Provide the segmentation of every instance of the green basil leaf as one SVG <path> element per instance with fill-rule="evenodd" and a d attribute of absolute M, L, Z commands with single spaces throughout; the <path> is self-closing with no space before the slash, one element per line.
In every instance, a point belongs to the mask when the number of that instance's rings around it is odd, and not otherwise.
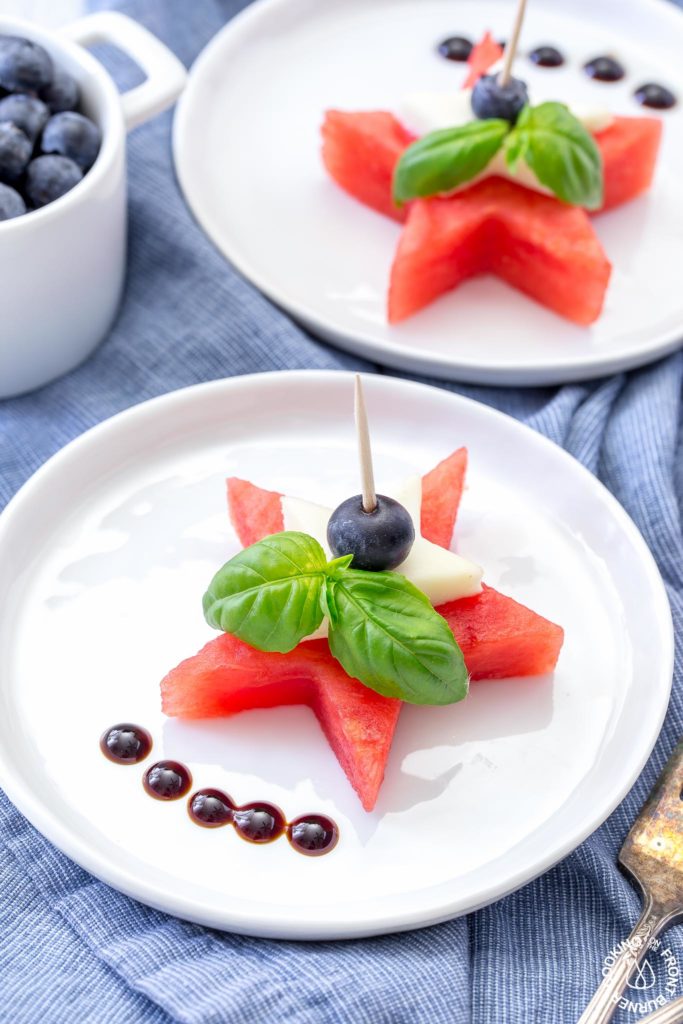
<path fill-rule="evenodd" d="M 555 102 L 547 102 L 535 107 L 526 106 L 522 111 L 515 126 L 505 141 L 505 156 L 508 167 L 513 171 L 520 159 L 526 163 L 540 182 L 566 203 L 592 209 L 600 208 L 603 200 L 603 174 L 601 153 L 593 137 L 565 105 Z"/>
<path fill-rule="evenodd" d="M 508 121 L 495 119 L 473 121 L 464 125 L 440 130 L 427 134 L 410 145 L 401 156 L 395 169 L 393 181 L 393 197 L 397 205 L 418 197 L 426 197 L 446 193 L 475 177 L 484 170 L 501 146 L 510 128 Z"/>
<path fill-rule="evenodd" d="M 398 698 L 411 703 L 441 705 L 453 703 L 465 698 L 468 688 L 468 676 L 462 654 L 446 621 L 434 610 L 426 596 L 403 576 L 393 572 L 369 572 L 347 569 L 336 578 L 328 580 L 328 605 L 335 608 L 336 614 L 330 621 L 328 640 L 331 652 L 348 674 L 385 696 Z"/>
<path fill-rule="evenodd" d="M 268 537 L 241 551 L 216 573 L 203 599 L 204 614 L 209 625 L 236 636 L 262 651 L 288 652 L 320 626 L 326 606 L 323 602 L 327 559 L 321 546 L 314 538 L 302 533 L 285 531 Z"/>

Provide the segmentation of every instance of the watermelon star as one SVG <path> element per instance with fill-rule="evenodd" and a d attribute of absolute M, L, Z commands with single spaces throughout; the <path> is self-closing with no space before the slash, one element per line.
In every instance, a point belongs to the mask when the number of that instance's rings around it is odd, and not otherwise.
<path fill-rule="evenodd" d="M 325 638 L 307 640 L 287 654 L 259 651 L 228 634 L 221 634 L 171 671 L 161 682 L 162 706 L 166 715 L 189 718 L 229 716 L 247 709 L 304 703 L 314 712 L 338 760 L 366 810 L 375 808 L 402 702 L 382 696 L 349 676 L 332 656 Z M 472 679 L 545 674 L 553 670 L 564 638 L 561 628 L 492 589 L 484 586 L 479 592 L 440 605 L 437 610 L 447 620 L 461 648 Z M 449 548 L 462 492 L 467 460 L 466 450 L 460 448 L 421 479 L 420 532 L 427 542 Z M 293 500 L 235 478 L 228 479 L 228 501 L 231 520 L 244 547 L 285 528 L 283 506 Z"/>

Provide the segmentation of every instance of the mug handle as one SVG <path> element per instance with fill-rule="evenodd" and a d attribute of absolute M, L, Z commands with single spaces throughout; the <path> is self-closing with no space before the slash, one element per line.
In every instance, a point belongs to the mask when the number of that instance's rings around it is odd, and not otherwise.
<path fill-rule="evenodd" d="M 86 46 L 99 43 L 108 43 L 120 49 L 134 60 L 146 74 L 146 81 L 120 96 L 125 124 L 128 131 L 166 109 L 176 100 L 184 87 L 187 77 L 186 69 L 177 57 L 161 41 L 135 20 L 121 13 L 104 11 L 88 15 L 63 29 L 61 33 L 76 43 Z"/>

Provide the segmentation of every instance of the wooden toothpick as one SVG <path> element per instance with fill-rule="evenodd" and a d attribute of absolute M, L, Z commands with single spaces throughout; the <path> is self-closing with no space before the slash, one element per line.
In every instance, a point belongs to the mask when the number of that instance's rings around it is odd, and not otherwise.
<path fill-rule="evenodd" d="M 498 78 L 498 83 L 501 87 L 507 85 L 512 75 L 512 66 L 516 53 L 526 7 L 526 0 L 518 0 L 518 5 L 514 25 L 509 39 L 506 43 L 504 53 L 504 62 Z"/>
<path fill-rule="evenodd" d="M 362 509 L 367 513 L 373 512 L 377 506 L 368 423 L 361 378 L 359 374 L 355 375 L 355 415 L 361 476 L 362 498 Z"/>

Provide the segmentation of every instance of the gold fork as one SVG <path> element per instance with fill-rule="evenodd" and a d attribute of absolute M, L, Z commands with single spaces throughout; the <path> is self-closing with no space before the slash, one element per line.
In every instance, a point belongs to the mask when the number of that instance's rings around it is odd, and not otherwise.
<path fill-rule="evenodd" d="M 612 967 L 579 1020 L 578 1024 L 607 1024 L 612 1019 L 630 977 L 644 958 L 653 940 L 665 929 L 683 917 L 683 740 L 675 749 L 628 835 L 619 854 L 620 865 L 639 883 L 644 899 L 644 907 L 640 918 Z M 659 1020 L 674 1024 L 683 1020 L 683 1016 L 659 1016 Z M 675 1005 L 671 1004 L 654 1015 L 677 1012 Z"/>

